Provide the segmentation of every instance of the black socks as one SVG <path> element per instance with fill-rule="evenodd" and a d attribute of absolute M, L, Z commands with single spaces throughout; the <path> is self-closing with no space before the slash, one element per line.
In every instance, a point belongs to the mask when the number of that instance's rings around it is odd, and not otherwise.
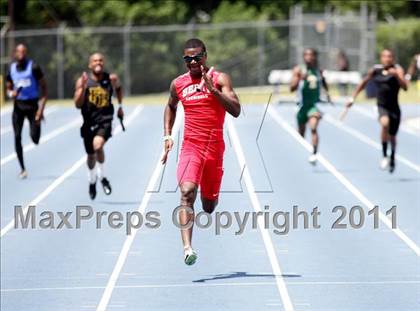
<path fill-rule="evenodd" d="M 387 144 L 388 146 L 387 142 L 382 142 L 382 147 L 383 157 L 387 157 Z"/>

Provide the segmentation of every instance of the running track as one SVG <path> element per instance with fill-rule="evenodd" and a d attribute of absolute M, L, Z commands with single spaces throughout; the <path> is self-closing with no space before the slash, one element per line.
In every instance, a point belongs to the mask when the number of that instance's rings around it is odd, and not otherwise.
<path fill-rule="evenodd" d="M 378 170 L 380 155 L 377 144 L 379 131 L 372 108 L 367 105 L 351 111 L 343 125 L 336 120 L 342 108 L 322 106 L 325 116 L 320 126 L 320 161 L 315 168 L 307 163 L 307 144 L 297 136 L 294 130 L 294 105 L 273 103 L 267 111 L 265 105 L 245 105 L 240 119 L 227 119 L 225 130 L 226 149 L 224 177 L 218 212 L 258 212 L 268 205 L 271 215 L 278 211 L 291 212 L 294 205 L 309 212 L 318 206 L 320 229 L 303 229 L 301 219 L 299 229 L 291 229 L 287 235 L 276 235 L 271 221 L 269 229 L 265 229 L 260 219 L 258 229 L 251 229 L 249 223 L 242 235 L 235 236 L 236 224 L 216 237 L 214 225 L 207 229 L 196 229 L 193 241 L 199 255 L 199 261 L 192 267 L 184 266 L 179 231 L 172 223 L 171 214 L 179 199 L 175 178 L 177 151 L 175 146 L 165 170 L 160 164 L 163 106 L 126 106 L 127 131 L 123 133 L 116 125 L 114 136 L 106 146 L 106 173 L 113 186 L 113 194 L 107 198 L 98 186 L 98 198 L 93 202 L 89 201 L 82 143 L 79 133 L 80 118 L 77 110 L 70 107 L 58 107 L 51 110 L 43 129 L 44 143 L 28 150 L 25 157 L 29 178 L 23 181 L 17 179 L 18 168 L 17 159 L 2 161 L 13 154 L 13 135 L 10 130 L 10 110 L 1 114 L 1 310 L 303 310 L 420 310 L 420 135 L 402 130 L 399 135 L 399 157 L 394 175 Z M 13 228 L 13 206 L 35 204 L 37 216 L 42 211 L 75 211 L 77 205 L 91 205 L 95 211 L 144 211 L 160 212 L 161 227 L 155 230 L 142 227 L 128 237 L 124 228 L 112 229 L 105 225 L 98 231 L 92 222 L 82 224 L 82 229 L 48 229 L 26 230 Z M 364 208 L 366 220 L 361 229 L 330 229 L 337 216 L 330 211 L 337 205 L 349 207 L 360 205 Z M 390 230 L 385 211 L 397 205 L 397 230 Z M 378 205 L 381 212 L 378 229 L 373 229 L 373 217 L 366 214 L 371 205 Z M 403 106 L 404 117 L 420 116 L 420 106 Z M 23 144 L 29 146 L 28 128 L 25 124 Z"/>

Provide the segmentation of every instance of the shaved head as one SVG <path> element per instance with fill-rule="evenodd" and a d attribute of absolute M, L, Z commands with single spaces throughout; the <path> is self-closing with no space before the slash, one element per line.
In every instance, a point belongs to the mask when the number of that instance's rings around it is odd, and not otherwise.
<path fill-rule="evenodd" d="M 104 55 L 102 53 L 96 52 L 92 54 L 89 57 L 89 63 L 94 59 L 96 58 L 100 58 L 104 60 Z"/>
<path fill-rule="evenodd" d="M 92 71 L 92 73 L 96 75 L 101 75 L 103 72 L 105 61 L 104 55 L 98 52 L 97 52 L 90 55 L 89 60 L 88 68 Z"/>
<path fill-rule="evenodd" d="M 27 47 L 23 44 L 19 44 L 15 47 L 14 56 L 14 57 L 17 62 L 21 62 L 25 60 L 26 59 L 27 51 Z"/>
<path fill-rule="evenodd" d="M 387 48 L 386 48 L 382 50 L 380 54 L 380 61 L 383 66 L 388 67 L 393 65 L 394 63 L 394 54 L 392 50 Z"/>

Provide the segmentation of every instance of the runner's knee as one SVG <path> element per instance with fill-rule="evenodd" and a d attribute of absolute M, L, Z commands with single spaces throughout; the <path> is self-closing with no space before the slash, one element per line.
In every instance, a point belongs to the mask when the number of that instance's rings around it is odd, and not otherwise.
<path fill-rule="evenodd" d="M 196 190 L 196 187 L 192 184 L 181 184 L 180 187 L 181 195 L 181 199 L 184 204 L 192 205 L 194 203 L 194 199 Z"/>
<path fill-rule="evenodd" d="M 95 136 L 93 140 L 93 147 L 95 152 L 96 152 L 100 151 L 103 147 L 105 142 L 104 138 L 100 136 Z"/>
<path fill-rule="evenodd" d="M 381 126 L 385 129 L 388 129 L 389 125 L 389 118 L 385 116 L 382 116 L 379 121 L 380 121 Z"/>

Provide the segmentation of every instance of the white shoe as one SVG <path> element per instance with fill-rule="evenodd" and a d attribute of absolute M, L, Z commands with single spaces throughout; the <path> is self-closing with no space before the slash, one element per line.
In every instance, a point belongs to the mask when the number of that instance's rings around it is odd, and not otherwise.
<path fill-rule="evenodd" d="M 28 174 L 26 170 L 22 170 L 19 174 L 19 176 L 18 174 L 19 179 L 26 179 L 28 176 Z"/>
<path fill-rule="evenodd" d="M 382 170 L 386 170 L 389 166 L 390 162 L 390 159 L 387 157 L 383 157 L 380 163 L 380 167 Z"/>
<path fill-rule="evenodd" d="M 186 265 L 193 265 L 196 261 L 198 257 L 196 252 L 190 247 L 189 247 L 185 249 L 184 250 L 184 261 Z"/>
<path fill-rule="evenodd" d="M 317 155 L 315 154 L 311 154 L 308 159 L 308 162 L 313 165 L 316 165 L 317 159 Z"/>

